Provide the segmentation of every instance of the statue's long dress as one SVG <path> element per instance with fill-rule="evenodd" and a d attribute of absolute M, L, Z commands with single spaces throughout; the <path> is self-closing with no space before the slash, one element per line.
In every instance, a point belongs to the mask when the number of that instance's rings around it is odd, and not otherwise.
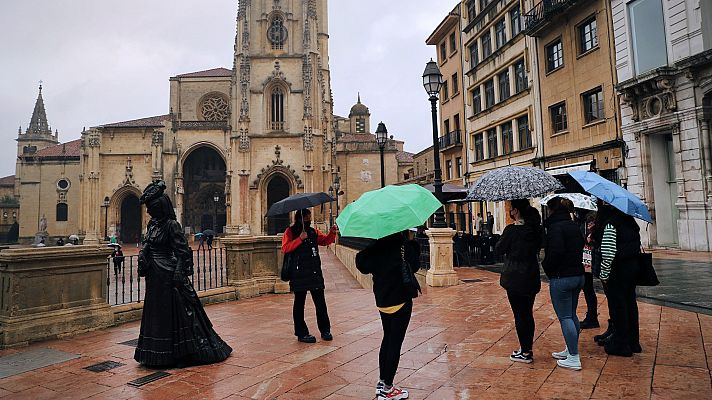
<path fill-rule="evenodd" d="M 233 350 L 215 332 L 190 281 L 186 278 L 179 282 L 174 281 L 174 273 L 177 268 L 187 276 L 192 274 L 192 252 L 185 239 L 180 225 L 177 221 L 170 219 L 160 221 L 153 219 L 149 224 L 146 241 L 142 250 L 149 261 L 149 266 L 146 278 L 146 290 L 139 338 L 134 357 L 137 362 L 148 366 L 159 367 L 215 363 L 225 360 Z"/>

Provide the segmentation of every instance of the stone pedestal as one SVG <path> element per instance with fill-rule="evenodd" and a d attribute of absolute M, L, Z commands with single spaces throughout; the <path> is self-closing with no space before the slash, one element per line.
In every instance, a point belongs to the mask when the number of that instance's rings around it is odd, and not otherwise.
<path fill-rule="evenodd" d="M 426 282 L 428 286 L 437 287 L 453 286 L 459 284 L 459 279 L 453 268 L 453 238 L 455 231 L 450 228 L 431 228 L 425 232 L 429 236 L 430 250 L 430 268 L 427 272 L 426 277 Z"/>
<path fill-rule="evenodd" d="M 236 288 L 238 298 L 245 298 L 254 297 L 264 293 L 289 293 L 288 284 L 278 279 L 282 263 L 281 242 L 281 236 L 254 236 L 228 235 L 221 240 L 227 251 L 227 284 Z"/>
<path fill-rule="evenodd" d="M 113 324 L 113 315 L 107 300 L 107 258 L 111 252 L 111 248 L 83 245 L 79 246 L 9 249 L 0 251 L 0 282 L 2 282 L 2 296 L 0 296 L 0 348 L 26 344 L 33 341 L 55 338 L 87 331 L 105 328 Z"/>

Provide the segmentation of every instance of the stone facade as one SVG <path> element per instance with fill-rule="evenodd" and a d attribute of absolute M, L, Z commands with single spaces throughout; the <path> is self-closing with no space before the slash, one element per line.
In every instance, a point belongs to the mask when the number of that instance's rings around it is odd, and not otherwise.
<path fill-rule="evenodd" d="M 533 38 L 536 47 L 532 48 L 538 68 L 534 86 L 541 103 L 541 144 L 539 164 L 554 175 L 561 175 L 576 169 L 597 171 L 610 180 L 617 181 L 618 170 L 623 166 L 621 151 L 623 144 L 617 111 L 618 107 L 615 90 L 616 74 L 612 66 L 615 62 L 615 50 L 612 45 L 612 31 L 610 2 L 605 0 L 572 2 L 552 9 L 545 8 L 545 3 L 538 3 L 524 13 L 525 33 Z"/>
<path fill-rule="evenodd" d="M 712 251 L 712 149 L 710 145 L 710 121 L 712 117 L 712 29 L 702 21 L 712 18 L 712 6 L 710 2 L 691 0 L 660 1 L 640 0 L 612 0 L 612 9 L 616 54 L 617 88 L 619 92 L 623 135 L 626 145 L 626 180 L 628 189 L 643 199 L 649 207 L 655 221 L 650 227 L 643 226 L 641 230 L 646 245 L 674 247 L 691 250 Z M 639 20 L 640 16 L 639 11 L 644 11 L 645 20 Z"/>
<path fill-rule="evenodd" d="M 20 215 L 21 235 L 26 242 L 33 239 L 44 216 L 50 236 L 82 235 L 89 244 L 115 234 L 123 242 L 135 242 L 145 230 L 148 216 L 137 203 L 143 188 L 154 179 L 165 179 L 179 219 L 188 233 L 210 228 L 222 233 L 249 235 L 275 234 L 282 231 L 289 222 L 288 217 L 265 218 L 265 214 L 272 203 L 297 192 L 327 192 L 336 180 L 341 181 L 342 203 L 353 201 L 366 191 L 379 188 L 380 167 L 379 150 L 370 131 L 370 114 L 359 98 L 348 118 L 334 118 L 328 60 L 328 17 L 326 0 L 293 0 L 262 2 L 243 0 L 239 2 L 233 68 L 218 68 L 170 77 L 169 110 L 163 115 L 101 125 L 84 130 L 80 140 L 60 144 L 47 122 L 41 88 L 29 128 L 18 135 L 18 160 L 13 195 L 23 207 Z M 396 183 L 412 164 L 410 154 L 403 151 L 403 142 L 393 139 L 387 144 L 385 166 L 387 183 Z M 315 221 L 325 221 L 328 215 L 315 207 Z"/>
<path fill-rule="evenodd" d="M 462 7 L 464 66 L 466 94 L 467 142 L 469 168 L 465 179 L 467 184 L 473 183 L 489 170 L 510 165 L 533 166 L 535 162 L 541 129 L 534 125 L 537 103 L 530 78 L 536 76 L 536 67 L 531 56 L 533 41 L 524 35 L 521 15 L 528 5 L 528 1 L 512 0 L 478 1 L 463 0 Z M 508 212 L 503 202 L 493 203 L 473 203 L 473 214 L 491 212 L 495 218 L 495 233 L 504 229 Z"/>

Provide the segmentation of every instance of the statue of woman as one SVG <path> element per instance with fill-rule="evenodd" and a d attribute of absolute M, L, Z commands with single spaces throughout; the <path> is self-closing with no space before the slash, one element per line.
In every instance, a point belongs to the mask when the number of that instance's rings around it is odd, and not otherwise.
<path fill-rule="evenodd" d="M 146 291 L 138 343 L 134 357 L 139 363 L 153 367 L 185 366 L 220 362 L 226 359 L 233 350 L 215 332 L 188 277 L 193 274 L 192 250 L 188 245 L 180 225 L 177 221 L 171 201 L 164 191 L 166 187 L 164 181 L 155 181 L 146 187 L 140 199 L 140 204 L 145 204 L 150 217 L 144 245 L 139 254 L 138 273 L 146 278 Z"/>
<path fill-rule="evenodd" d="M 47 230 L 47 220 L 44 214 L 43 214 L 39 222 L 39 232 L 46 232 Z"/>

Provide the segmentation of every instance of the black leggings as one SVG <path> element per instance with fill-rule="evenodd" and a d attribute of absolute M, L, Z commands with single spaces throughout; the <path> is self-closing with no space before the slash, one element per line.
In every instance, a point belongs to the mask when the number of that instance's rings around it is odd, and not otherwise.
<path fill-rule="evenodd" d="M 379 364 L 380 378 L 384 381 L 386 385 L 391 386 L 397 370 L 399 362 L 401 349 L 412 313 L 413 300 L 408 300 L 401 309 L 394 313 L 390 314 L 379 312 L 381 318 L 384 334 L 379 353 Z"/>
<path fill-rule="evenodd" d="M 532 352 L 535 328 L 535 323 L 533 315 L 533 306 L 536 295 L 521 295 L 508 291 L 507 296 L 514 315 L 517 334 L 522 352 L 527 353 Z"/>
<path fill-rule="evenodd" d="M 584 274 L 585 276 L 585 281 L 583 289 L 584 296 L 586 303 L 587 307 L 587 311 L 585 320 L 597 321 L 597 299 L 595 291 L 593 284 L 593 273 L 588 272 Z"/>
<path fill-rule="evenodd" d="M 293 318 L 295 335 L 298 337 L 309 335 L 309 330 L 304 319 L 304 313 L 307 291 L 294 292 Z M 321 333 L 330 333 L 330 321 L 328 316 L 328 312 L 324 294 L 324 289 L 309 290 L 315 306 L 318 327 Z"/>

